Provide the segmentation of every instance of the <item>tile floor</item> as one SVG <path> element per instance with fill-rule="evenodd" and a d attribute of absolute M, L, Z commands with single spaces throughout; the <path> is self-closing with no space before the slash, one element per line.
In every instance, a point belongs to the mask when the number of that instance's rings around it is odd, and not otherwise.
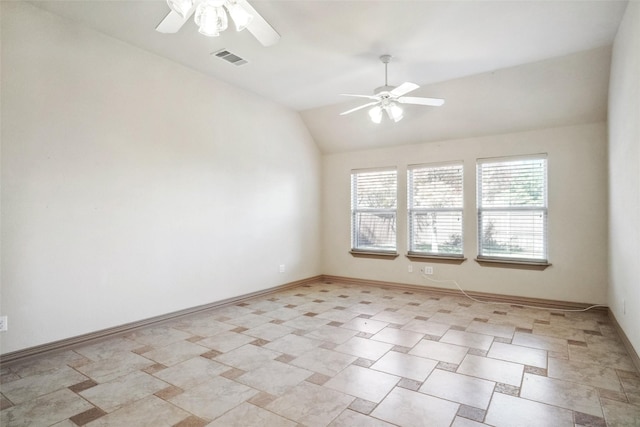
<path fill-rule="evenodd" d="M 275 426 L 450 426 L 454 427 L 493 426 L 640 426 L 640 377 L 604 312 L 567 313 L 505 305 L 481 304 L 459 297 L 372 287 L 319 283 L 292 289 L 202 313 L 38 359 L 2 366 L 0 425 L 5 426 Z"/>

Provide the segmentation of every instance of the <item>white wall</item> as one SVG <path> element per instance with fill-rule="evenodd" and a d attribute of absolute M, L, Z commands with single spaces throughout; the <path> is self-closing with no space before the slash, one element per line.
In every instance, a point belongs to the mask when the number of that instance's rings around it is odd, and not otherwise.
<path fill-rule="evenodd" d="M 602 123 L 590 124 L 492 136 L 328 155 L 323 157 L 323 273 L 334 275 L 449 288 L 453 285 L 429 282 L 419 272 L 419 266 L 434 265 L 434 280 L 454 279 L 467 290 L 510 295 L 590 303 L 606 303 L 607 257 L 607 226 L 606 125 Z M 475 159 L 548 152 L 549 208 L 549 260 L 553 265 L 543 271 L 534 271 L 481 266 L 473 260 L 477 255 L 475 196 Z M 464 162 L 464 255 L 469 259 L 460 265 L 411 262 L 405 257 L 407 245 L 406 165 L 455 160 Z M 350 171 L 354 169 L 396 165 L 399 185 L 397 231 L 399 257 L 392 261 L 386 260 L 355 258 L 350 255 Z M 414 273 L 407 273 L 409 263 L 414 265 Z"/>
<path fill-rule="evenodd" d="M 184 67 L 65 20 L 21 2 L 2 2 L 2 263 L 1 314 L 9 316 L 10 331 L 0 334 L 2 354 L 243 294 L 319 274 L 320 154 L 297 113 Z M 279 264 L 286 264 L 286 273 L 278 273 Z"/>
<path fill-rule="evenodd" d="M 613 313 L 637 352 L 640 354 L 640 155 L 640 3 L 630 1 L 613 46 L 609 107 L 609 237 L 610 241 L 609 262 L 609 287 L 608 304 Z"/>

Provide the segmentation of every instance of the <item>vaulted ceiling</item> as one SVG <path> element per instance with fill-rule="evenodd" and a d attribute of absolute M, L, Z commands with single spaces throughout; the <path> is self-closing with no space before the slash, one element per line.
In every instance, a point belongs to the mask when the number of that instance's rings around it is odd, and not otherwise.
<path fill-rule="evenodd" d="M 166 1 L 105 0 L 64 1 L 31 1 L 41 8 L 299 111 L 321 150 L 326 153 L 516 131 L 548 126 L 559 126 L 606 119 L 607 93 L 611 45 L 626 6 L 624 1 L 426 1 L 381 0 L 375 1 L 310 0 L 286 1 L 249 0 L 252 5 L 281 35 L 280 43 L 265 48 L 247 32 L 226 31 L 216 38 L 203 37 L 191 20 L 177 34 L 162 34 L 153 30 L 169 11 Z M 446 98 L 443 107 L 406 106 L 404 119 L 397 123 L 372 124 L 365 109 L 343 117 L 338 113 L 361 104 L 363 100 L 341 97 L 341 93 L 371 94 L 375 88 L 384 84 L 384 69 L 378 58 L 384 53 L 394 56 L 389 67 L 389 84 L 397 85 L 408 80 L 423 86 L 410 95 Z M 249 61 L 244 66 L 234 66 L 210 54 L 224 48 Z"/>

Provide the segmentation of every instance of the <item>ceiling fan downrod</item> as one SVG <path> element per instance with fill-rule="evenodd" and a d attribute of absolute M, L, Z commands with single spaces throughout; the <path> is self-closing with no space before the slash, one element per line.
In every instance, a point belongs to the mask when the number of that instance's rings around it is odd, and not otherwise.
<path fill-rule="evenodd" d="M 385 71 L 385 86 L 388 86 L 388 64 L 393 56 L 386 54 L 381 56 L 380 55 L 380 60 L 384 63 Z"/>

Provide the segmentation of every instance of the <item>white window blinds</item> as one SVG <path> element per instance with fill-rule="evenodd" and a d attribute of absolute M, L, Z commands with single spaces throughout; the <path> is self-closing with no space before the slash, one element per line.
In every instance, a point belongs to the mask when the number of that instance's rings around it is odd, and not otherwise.
<path fill-rule="evenodd" d="M 408 167 L 408 199 L 409 253 L 422 255 L 445 256 L 463 256 L 463 164 L 457 163 L 444 165 L 422 165 Z"/>
<path fill-rule="evenodd" d="M 351 194 L 352 198 L 351 211 L 352 250 L 358 251 L 385 252 L 396 252 L 396 225 L 397 203 L 397 171 L 393 169 L 384 169 L 380 170 L 353 171 L 351 175 Z"/>
<path fill-rule="evenodd" d="M 547 156 L 541 155 L 533 157 L 505 159 L 490 159 L 478 161 L 477 168 L 477 193 L 479 258 L 510 259 L 520 261 L 547 262 Z"/>

